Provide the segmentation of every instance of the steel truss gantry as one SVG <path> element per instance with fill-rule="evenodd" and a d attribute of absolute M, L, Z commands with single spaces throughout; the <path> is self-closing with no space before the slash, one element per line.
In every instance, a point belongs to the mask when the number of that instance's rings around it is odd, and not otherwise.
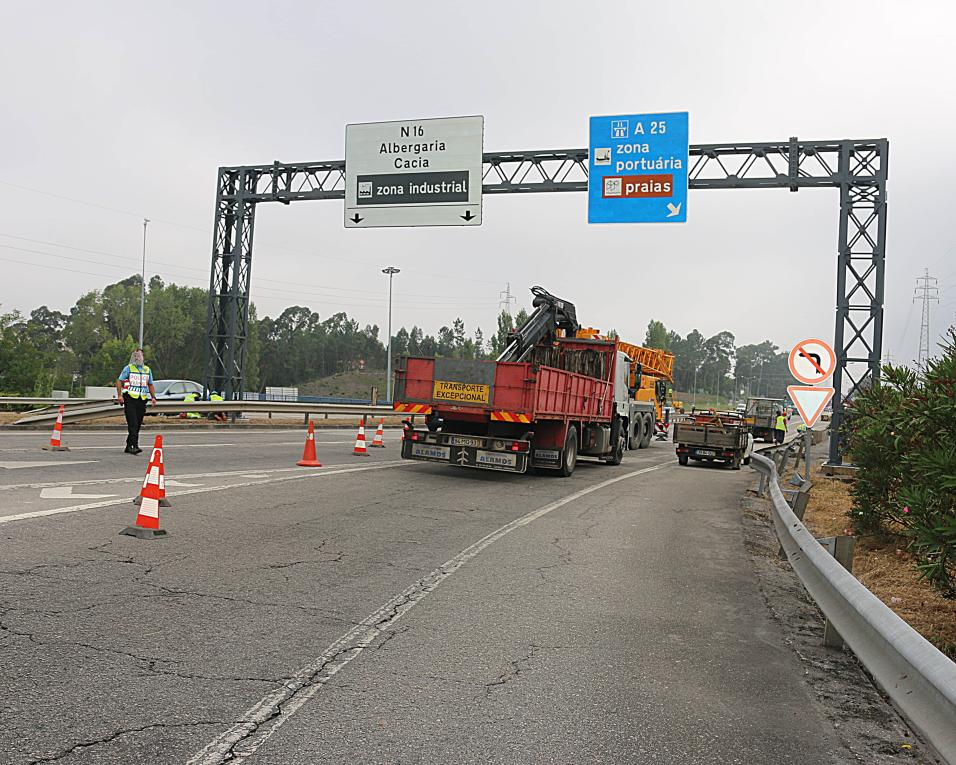
<path fill-rule="evenodd" d="M 832 382 L 838 393 L 834 399 L 829 461 L 841 462 L 838 436 L 846 398 L 879 379 L 882 345 L 887 201 L 888 140 L 801 141 L 793 137 L 787 142 L 706 144 L 690 146 L 689 187 L 695 189 L 786 188 L 795 192 L 802 188 L 835 187 L 840 192 L 835 337 L 837 365 Z M 209 297 L 204 385 L 207 391 L 221 391 L 227 400 L 241 397 L 249 312 L 253 235 L 257 203 L 344 199 L 345 161 L 221 167 L 218 173 L 215 221 Z M 588 149 L 568 149 L 519 152 L 496 152 L 483 154 L 483 194 L 587 191 L 588 182 Z"/>

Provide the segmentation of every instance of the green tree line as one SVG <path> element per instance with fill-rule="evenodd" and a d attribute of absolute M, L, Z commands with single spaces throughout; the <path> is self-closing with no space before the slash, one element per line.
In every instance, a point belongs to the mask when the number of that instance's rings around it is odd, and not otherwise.
<path fill-rule="evenodd" d="M 67 314 L 41 306 L 26 314 L 0 311 L 0 395 L 49 395 L 53 388 L 81 393 L 86 385 L 111 385 L 137 345 L 141 287 L 140 277 L 136 275 L 82 295 Z M 276 317 L 259 318 L 251 306 L 245 368 L 246 390 L 260 390 L 267 385 L 295 385 L 357 367 L 385 368 L 387 350 L 376 325 L 361 325 L 342 311 L 323 318 L 307 307 L 291 306 Z M 207 292 L 200 288 L 166 284 L 156 275 L 147 284 L 144 313 L 146 357 L 157 379 L 188 379 L 202 382 L 207 318 Z M 514 318 L 502 311 L 495 333 L 487 338 L 479 326 L 470 334 L 460 317 L 434 335 L 425 334 L 420 327 L 400 328 L 393 337 L 393 357 L 405 354 L 487 358 L 502 351 L 509 331 L 527 317 L 523 310 Z"/>
<path fill-rule="evenodd" d="M 41 306 L 26 315 L 0 312 L 0 393 L 25 395 L 48 395 L 53 388 L 78 391 L 87 385 L 109 385 L 127 362 L 138 336 L 140 277 L 136 275 L 81 296 L 67 314 Z M 342 311 L 323 317 L 306 306 L 290 306 L 275 317 L 259 317 L 251 306 L 245 372 L 247 390 L 259 390 L 268 385 L 295 385 L 358 367 L 385 368 L 387 350 L 374 323 L 363 326 Z M 734 335 L 726 330 L 707 338 L 695 328 L 684 338 L 657 320 L 649 322 L 643 344 L 669 350 L 675 355 L 675 389 L 686 392 L 697 391 L 732 397 L 735 392 L 783 398 L 788 381 L 787 358 L 771 341 L 736 347 Z M 165 283 L 156 275 L 147 284 L 145 309 L 146 355 L 155 377 L 202 380 L 207 318 L 207 294 L 204 289 Z M 486 334 L 479 325 L 471 333 L 459 317 L 430 335 L 417 326 L 399 328 L 392 338 L 393 356 L 418 355 L 484 359 L 496 357 L 505 347 L 509 333 L 527 319 L 524 309 L 515 316 L 501 310 L 493 331 Z"/>
<path fill-rule="evenodd" d="M 0 313 L 0 391 L 7 394 L 48 395 L 52 389 L 81 391 L 85 385 L 110 385 L 127 362 L 138 337 L 141 280 L 138 275 L 82 295 L 67 314 L 42 306 L 23 316 L 18 312 Z M 162 377 L 193 379 L 202 366 L 208 293 L 198 288 L 167 285 L 156 275 L 149 282 L 144 310 L 144 323 L 148 330 L 147 355 L 150 366 Z"/>
<path fill-rule="evenodd" d="M 760 396 L 774 398 L 786 398 L 786 385 L 792 384 L 793 379 L 788 370 L 788 353 L 782 352 L 769 339 L 757 344 L 736 346 L 734 333 L 722 331 L 708 338 L 695 328 L 684 337 L 666 327 L 661 321 L 651 319 L 648 325 L 644 340 L 644 346 L 665 349 L 674 354 L 674 388 L 684 392 L 702 392 L 730 398 L 744 396 Z"/>

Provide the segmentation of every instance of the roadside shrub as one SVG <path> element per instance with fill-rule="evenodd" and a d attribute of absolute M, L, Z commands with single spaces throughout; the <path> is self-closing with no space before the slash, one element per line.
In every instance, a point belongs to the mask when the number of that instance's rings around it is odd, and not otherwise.
<path fill-rule="evenodd" d="M 848 417 L 849 449 L 859 470 L 853 490 L 852 527 L 860 534 L 893 533 L 908 539 L 908 549 L 914 554 L 920 574 L 948 597 L 956 597 L 956 330 L 950 328 L 947 341 L 941 345 L 942 354 L 928 363 L 925 370 L 914 371 L 903 367 L 884 366 L 882 384 L 863 391 L 852 402 L 852 416 Z"/>

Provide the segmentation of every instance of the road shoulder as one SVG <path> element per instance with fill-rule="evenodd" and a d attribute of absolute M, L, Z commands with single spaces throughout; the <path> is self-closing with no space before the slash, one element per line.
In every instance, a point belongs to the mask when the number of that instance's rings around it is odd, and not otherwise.
<path fill-rule="evenodd" d="M 875 687 L 866 671 L 850 651 L 830 649 L 822 644 L 824 617 L 802 585 L 787 561 L 778 557 L 779 544 L 773 530 L 767 501 L 753 497 L 743 497 L 741 504 L 745 543 L 752 559 L 758 585 L 771 615 L 779 625 L 788 643 L 803 666 L 805 681 L 815 701 L 843 744 L 842 761 L 878 765 L 901 762 L 935 764 L 937 760 L 930 755 L 885 696 Z"/>

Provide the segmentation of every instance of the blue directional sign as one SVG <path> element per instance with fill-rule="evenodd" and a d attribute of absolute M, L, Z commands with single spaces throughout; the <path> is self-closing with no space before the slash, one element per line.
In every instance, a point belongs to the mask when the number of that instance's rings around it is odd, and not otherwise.
<path fill-rule="evenodd" d="M 594 116 L 590 117 L 588 223 L 686 222 L 689 141 L 687 112 L 608 116 Z"/>

